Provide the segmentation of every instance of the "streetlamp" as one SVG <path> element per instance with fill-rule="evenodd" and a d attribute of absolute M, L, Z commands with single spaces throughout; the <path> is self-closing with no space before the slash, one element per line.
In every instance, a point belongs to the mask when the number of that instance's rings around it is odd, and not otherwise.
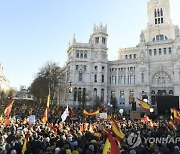
<path fill-rule="evenodd" d="M 153 119 L 154 108 L 151 107 L 150 110 L 150 118 Z"/>
<path fill-rule="evenodd" d="M 124 110 L 122 109 L 120 109 L 119 112 L 121 115 L 122 117 Z"/>

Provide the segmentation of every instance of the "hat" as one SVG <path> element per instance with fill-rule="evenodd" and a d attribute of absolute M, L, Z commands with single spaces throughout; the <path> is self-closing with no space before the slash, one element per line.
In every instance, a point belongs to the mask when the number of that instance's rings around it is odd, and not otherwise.
<path fill-rule="evenodd" d="M 90 144 L 92 145 L 89 145 L 89 149 L 93 151 L 94 151 L 94 145 Z"/>

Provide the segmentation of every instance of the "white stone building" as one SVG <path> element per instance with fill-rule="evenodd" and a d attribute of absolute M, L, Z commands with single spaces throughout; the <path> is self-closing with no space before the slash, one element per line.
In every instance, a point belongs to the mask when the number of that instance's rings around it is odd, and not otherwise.
<path fill-rule="evenodd" d="M 63 72 L 65 91 L 61 93 L 61 102 L 67 102 L 72 105 L 76 105 L 82 100 L 78 100 L 78 91 L 82 96 L 84 91 L 86 98 L 86 104 L 89 105 L 93 103 L 93 98 L 97 97 L 102 98 L 105 102 L 110 103 L 111 96 L 113 96 L 117 99 L 119 106 L 127 109 L 131 107 L 130 102 L 137 98 L 142 98 L 146 95 L 150 103 L 155 106 L 156 104 L 155 97 L 158 95 L 169 95 L 180 96 L 180 34 L 178 26 L 172 24 L 170 16 L 170 7 L 169 0 L 149 0 L 147 5 L 148 11 L 148 20 L 147 27 L 140 33 L 140 41 L 136 47 L 119 49 L 118 54 L 118 60 L 112 61 L 108 61 L 107 44 L 107 27 L 102 25 L 98 26 L 94 25 L 93 33 L 91 35 L 88 43 L 78 43 L 74 37 L 72 43 L 70 43 L 67 51 L 68 57 L 66 65 L 62 68 Z M 68 82 L 70 82 L 72 89 L 72 93 L 68 94 Z"/>
<path fill-rule="evenodd" d="M 0 62 L 0 91 L 4 91 L 5 92 L 9 90 L 10 88 L 9 82 L 5 76 L 3 72 L 3 67 Z"/>

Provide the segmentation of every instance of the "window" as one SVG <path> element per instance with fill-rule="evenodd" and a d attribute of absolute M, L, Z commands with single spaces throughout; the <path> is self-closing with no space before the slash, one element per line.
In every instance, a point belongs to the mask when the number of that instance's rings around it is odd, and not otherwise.
<path fill-rule="evenodd" d="M 104 71 L 105 67 L 103 65 L 102 67 L 102 71 Z"/>
<path fill-rule="evenodd" d="M 136 54 L 134 54 L 134 59 L 136 59 Z"/>
<path fill-rule="evenodd" d="M 134 74 L 134 85 L 136 83 L 136 79 Z"/>
<path fill-rule="evenodd" d="M 152 50 L 150 48 L 149 50 L 149 54 L 151 57 L 152 54 Z"/>
<path fill-rule="evenodd" d="M 78 65 L 76 65 L 76 70 L 78 70 Z"/>
<path fill-rule="evenodd" d="M 123 76 L 121 76 L 120 79 L 120 84 L 124 83 L 123 82 Z"/>
<path fill-rule="evenodd" d="M 106 42 L 106 40 L 103 36 L 102 38 L 102 43 L 105 44 Z"/>
<path fill-rule="evenodd" d="M 95 43 L 99 43 L 99 37 L 96 37 L 95 39 Z"/>
<path fill-rule="evenodd" d="M 79 72 L 79 76 L 78 81 L 82 82 L 82 72 Z"/>
<path fill-rule="evenodd" d="M 155 8 L 154 13 L 154 17 L 157 17 L 157 13 Z"/>
<path fill-rule="evenodd" d="M 163 23 L 163 18 L 161 18 L 161 23 Z"/>
<path fill-rule="evenodd" d="M 158 18 L 160 16 L 160 12 L 158 8 L 157 14 L 158 12 Z"/>
<path fill-rule="evenodd" d="M 115 78 L 116 77 L 112 76 L 112 84 L 115 84 Z"/>
<path fill-rule="evenodd" d="M 161 55 L 161 48 L 159 48 L 159 55 Z"/>
<path fill-rule="evenodd" d="M 101 100 L 104 101 L 104 89 L 101 89 Z"/>
<path fill-rule="evenodd" d="M 161 16 L 163 16 L 163 9 L 161 7 Z"/>
<path fill-rule="evenodd" d="M 95 66 L 95 70 L 99 69 L 98 68 L 98 66 Z"/>
<path fill-rule="evenodd" d="M 144 83 L 144 73 L 141 73 L 141 82 Z"/>
<path fill-rule="evenodd" d="M 80 58 L 83 58 L 83 53 L 81 53 L 80 56 Z"/>
<path fill-rule="evenodd" d="M 126 76 L 124 76 L 124 84 L 126 84 Z"/>
<path fill-rule="evenodd" d="M 162 34 L 158 35 L 156 35 L 153 39 L 153 41 L 160 41 L 167 40 L 167 36 L 165 36 Z"/>
<path fill-rule="evenodd" d="M 130 79 L 130 84 L 134 83 L 133 82 L 133 76 L 131 74 Z"/>
<path fill-rule="evenodd" d="M 157 80 L 157 84 L 165 84 L 166 82 L 165 78 L 163 77 L 159 77 Z"/>
<path fill-rule="evenodd" d="M 156 49 L 154 49 L 154 55 L 157 55 Z"/>
<path fill-rule="evenodd" d="M 85 53 L 84 56 L 84 58 L 87 58 L 87 53 Z"/>
<path fill-rule="evenodd" d="M 97 82 L 97 74 L 95 74 L 94 77 L 94 82 Z"/>
<path fill-rule="evenodd" d="M 132 55 L 130 53 L 129 58 L 130 59 L 132 59 Z"/>
<path fill-rule="evenodd" d="M 76 55 L 77 58 L 79 58 L 79 52 L 77 52 Z"/>
<path fill-rule="evenodd" d="M 84 71 L 86 71 L 87 67 L 88 66 L 84 65 Z"/>
<path fill-rule="evenodd" d="M 94 88 L 94 95 L 96 99 L 97 97 L 97 90 L 98 89 Z"/>
<path fill-rule="evenodd" d="M 102 83 L 104 83 L 104 75 L 102 75 Z"/>
<path fill-rule="evenodd" d="M 166 55 L 166 48 L 164 48 L 164 55 Z"/>
<path fill-rule="evenodd" d="M 125 59 L 128 59 L 128 55 L 125 55 Z"/>
<path fill-rule="evenodd" d="M 169 54 L 171 54 L 171 47 L 169 47 Z"/>
<path fill-rule="evenodd" d="M 125 104 L 125 102 L 124 91 L 120 91 L 120 96 L 119 103 L 121 104 Z"/>

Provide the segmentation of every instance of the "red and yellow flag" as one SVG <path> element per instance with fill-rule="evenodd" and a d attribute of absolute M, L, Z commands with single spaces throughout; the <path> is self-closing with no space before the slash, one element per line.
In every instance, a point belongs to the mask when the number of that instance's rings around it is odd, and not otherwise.
<path fill-rule="evenodd" d="M 44 114 L 42 118 L 42 122 L 45 123 L 48 121 L 48 108 L 46 107 Z"/>
<path fill-rule="evenodd" d="M 150 112 L 150 104 L 149 103 L 142 100 L 138 98 L 137 98 L 139 106 L 144 110 L 147 112 Z"/>
<path fill-rule="evenodd" d="M 47 99 L 46 108 L 44 114 L 42 118 L 43 123 L 46 123 L 48 120 L 48 114 L 50 101 L 50 94 L 49 92 Z"/>
<path fill-rule="evenodd" d="M 11 121 L 11 117 L 9 117 L 4 121 L 4 125 L 5 127 L 9 125 Z"/>
<path fill-rule="evenodd" d="M 174 109 L 174 121 L 180 123 L 180 111 L 179 111 L 176 109 Z"/>
<path fill-rule="evenodd" d="M 175 125 L 171 119 L 168 124 L 169 124 L 169 127 L 175 131 L 177 130 L 176 126 Z"/>
<path fill-rule="evenodd" d="M 118 141 L 121 142 L 122 140 L 125 136 L 125 135 L 119 127 L 116 121 L 114 121 L 116 120 L 112 118 L 111 128 L 113 133 L 114 133 Z"/>
<path fill-rule="evenodd" d="M 5 116 L 9 116 L 10 113 L 14 102 L 15 102 L 14 98 L 9 105 L 5 108 L 4 113 Z"/>
<path fill-rule="evenodd" d="M 24 154 L 27 149 L 27 144 L 29 139 L 29 135 L 27 133 L 24 140 L 24 142 L 21 153 Z"/>
<path fill-rule="evenodd" d="M 107 137 L 103 150 L 102 154 L 121 154 L 120 149 L 117 145 L 115 141 L 110 133 L 109 134 L 108 132 Z"/>
<path fill-rule="evenodd" d="M 99 114 L 99 109 L 95 110 L 97 111 L 91 112 L 87 112 L 84 108 L 83 113 L 84 114 L 90 116 L 97 116 L 95 115 Z"/>

